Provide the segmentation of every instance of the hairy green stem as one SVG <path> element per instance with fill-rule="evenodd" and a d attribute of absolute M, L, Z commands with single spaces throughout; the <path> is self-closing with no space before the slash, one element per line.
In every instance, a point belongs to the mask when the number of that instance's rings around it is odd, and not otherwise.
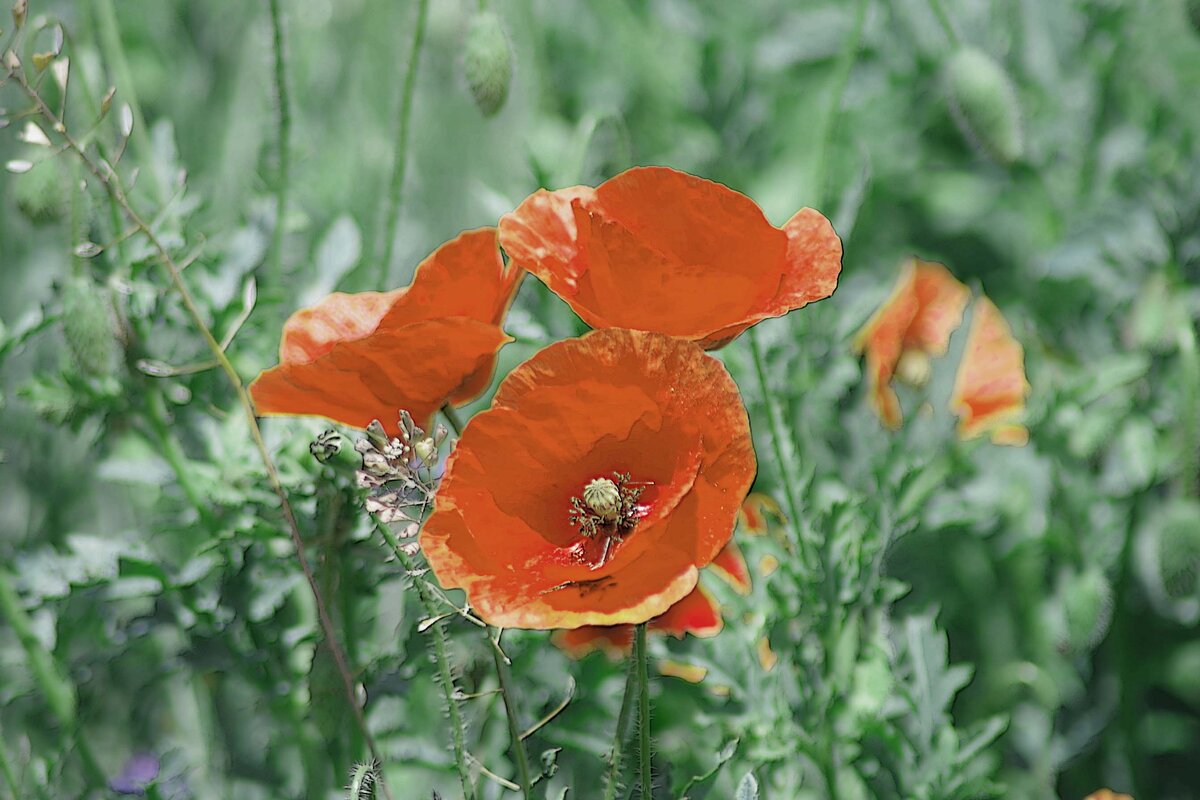
<path fill-rule="evenodd" d="M 448 403 L 441 408 L 441 412 L 446 419 L 450 427 L 456 436 L 460 436 L 465 425 L 454 409 Z"/>
<path fill-rule="evenodd" d="M 380 287 L 387 285 L 390 269 L 406 171 L 412 107 L 420 56 L 424 39 L 428 7 L 428 0 L 417 0 L 417 17 L 413 30 L 413 36 L 408 63 L 400 99 L 398 129 L 392 172 L 389 182 L 382 229 L 383 233 L 378 249 L 376 285 Z"/>
<path fill-rule="evenodd" d="M 648 655 L 646 640 L 647 624 L 643 622 L 636 626 L 634 650 L 634 657 L 637 665 L 639 694 L 639 737 L 638 742 L 640 782 L 640 795 L 643 800 L 652 800 L 651 748 L 650 740 L 651 722 L 649 698 Z"/>
<path fill-rule="evenodd" d="M 635 653 L 631 653 L 628 666 L 626 685 L 618 716 L 605 788 L 604 800 L 614 800 L 620 778 L 624 744 L 627 736 L 628 728 L 639 678 L 638 663 Z"/>
<path fill-rule="evenodd" d="M 115 171 L 106 171 L 88 153 L 30 83 L 22 68 L 18 65 L 9 67 L 8 73 L 34 104 L 35 108 L 99 183 L 124 216 L 146 240 L 179 297 L 188 318 L 202 338 L 234 392 L 254 446 L 259 455 L 272 491 L 278 499 L 286 528 L 295 550 L 298 564 L 313 596 L 321 629 L 328 642 L 343 684 L 346 699 L 374 759 L 382 761 L 378 748 L 367 726 L 363 709 L 359 704 L 352 673 L 306 555 L 298 523 L 273 458 L 262 434 L 250 396 L 237 370 L 209 327 L 183 277 L 181 268 L 158 235 L 132 205 Z M 388 800 L 392 800 L 389 787 L 381 772 L 379 785 Z"/>
<path fill-rule="evenodd" d="M 443 624 L 439 621 L 432 624 L 429 629 L 432 651 L 450 720 L 453 748 L 457 771 L 466 800 L 475 800 L 475 793 L 471 779 L 464 739 L 465 728 L 458 702 L 455 698 L 455 687 Z M 404 551 L 395 535 L 387 525 L 377 522 L 377 526 L 385 540 L 406 572 L 414 577 L 412 582 L 428 618 L 435 619 L 441 614 L 436 601 L 421 577 L 415 574 L 417 569 L 411 557 Z"/>
<path fill-rule="evenodd" d="M 790 461 L 785 455 L 783 448 L 785 430 L 781 412 L 770 389 L 766 375 L 765 364 L 757 327 L 748 331 L 751 353 L 760 390 L 767 409 L 772 449 L 781 480 L 784 497 L 788 509 L 789 523 L 801 562 L 809 572 L 815 572 L 818 566 L 811 535 L 801 514 L 795 490 L 800 480 L 793 474 Z"/>
<path fill-rule="evenodd" d="M 1178 333 L 1178 339 L 1185 395 L 1181 417 L 1183 421 L 1182 427 L 1184 456 L 1180 474 L 1186 496 L 1200 496 L 1200 353 L 1198 353 L 1196 333 L 1190 318 L 1184 320 Z"/>
<path fill-rule="evenodd" d="M 519 720 L 519 712 L 510 669 L 499 643 L 500 630 L 489 628 L 486 633 L 490 645 L 505 708 L 514 760 L 516 764 L 518 775 L 518 782 L 525 800 L 533 800 L 532 785 L 527 753 L 522 737 L 522 727 Z"/>
<path fill-rule="evenodd" d="M 282 249 L 290 176 L 291 108 L 287 82 L 286 54 L 280 0 L 267 0 L 272 33 L 273 63 L 273 80 L 277 103 L 277 170 L 275 184 L 275 219 L 268 265 L 268 275 L 273 289 L 280 289 L 283 285 Z"/>
<path fill-rule="evenodd" d="M 7 747 L 3 737 L 3 732 L 0 728 L 0 772 L 3 776 L 5 783 L 8 787 L 13 800 L 20 798 L 25 794 L 21 791 L 15 771 L 9 758 Z"/>

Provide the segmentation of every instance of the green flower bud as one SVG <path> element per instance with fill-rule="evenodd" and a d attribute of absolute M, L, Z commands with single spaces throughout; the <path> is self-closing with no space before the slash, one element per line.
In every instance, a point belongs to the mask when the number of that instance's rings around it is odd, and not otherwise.
<path fill-rule="evenodd" d="M 1011 163 L 1019 159 L 1024 151 L 1021 114 L 1015 88 L 1001 65 L 981 50 L 971 47 L 961 47 L 945 65 L 946 88 L 952 115 L 966 138 L 1001 163 Z"/>
<path fill-rule="evenodd" d="M 32 168 L 25 172 L 12 176 L 12 191 L 19 211 L 34 224 L 44 224 L 56 222 L 65 217 L 68 203 L 66 178 L 62 166 L 57 159 L 46 159 L 35 162 Z"/>
<path fill-rule="evenodd" d="M 1188 598 L 1200 592 L 1200 504 L 1193 501 L 1181 501 L 1171 505 L 1159 518 L 1158 544 L 1157 553 L 1163 588 L 1169 597 L 1176 600 Z"/>
<path fill-rule="evenodd" d="M 1112 618 L 1113 606 L 1113 594 L 1111 584 L 1100 569 L 1090 569 L 1084 572 L 1070 576 L 1062 588 L 1062 600 L 1066 626 L 1064 643 L 1069 651 L 1078 652 L 1090 650 L 1099 644 L 1107 633 Z"/>
<path fill-rule="evenodd" d="M 466 38 L 463 65 L 467 83 L 476 105 L 486 118 L 494 115 L 503 105 L 507 97 L 513 69 L 513 59 L 511 46 L 498 17 L 492 12 L 481 12 L 472 19 Z"/>
<path fill-rule="evenodd" d="M 91 377 L 104 377 L 115 373 L 118 359 L 117 341 L 114 335 L 114 316 L 108 292 L 87 278 L 75 278 L 66 283 L 63 292 L 63 332 L 70 352 L 80 372 Z"/>

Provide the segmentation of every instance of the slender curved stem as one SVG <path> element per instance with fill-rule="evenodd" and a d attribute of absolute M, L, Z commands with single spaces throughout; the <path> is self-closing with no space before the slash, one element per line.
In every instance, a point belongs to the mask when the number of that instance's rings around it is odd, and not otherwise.
<path fill-rule="evenodd" d="M 819 117 L 812 162 L 812 190 L 819 204 L 825 202 L 827 153 L 849 75 L 860 45 L 868 0 L 858 0 L 856 5 L 853 26 L 850 34 L 839 53 L 828 91 L 827 104 Z"/>
<path fill-rule="evenodd" d="M 650 743 L 651 723 L 649 699 L 648 656 L 646 643 L 647 623 L 637 624 L 635 636 L 635 656 L 638 674 L 639 694 L 639 735 L 640 795 L 643 800 L 652 800 L 651 747 Z"/>
<path fill-rule="evenodd" d="M 456 436 L 461 436 L 464 424 L 454 409 L 448 403 L 441 408 L 443 414 Z"/>
<path fill-rule="evenodd" d="M 626 739 L 629 721 L 632 711 L 639 678 L 638 663 L 635 652 L 630 654 L 625 691 L 618 716 L 604 794 L 604 800 L 614 800 L 620 778 L 624 744 Z"/>
<path fill-rule="evenodd" d="M 126 218 L 144 236 L 180 298 L 187 315 L 221 368 L 236 396 L 254 445 L 264 466 L 271 489 L 279 500 L 282 514 L 300 566 L 314 599 L 322 632 L 329 646 L 344 687 L 346 697 L 373 758 L 383 762 L 358 700 L 353 677 L 315 577 L 307 558 L 297 522 L 273 459 L 262 435 L 251 399 L 239 374 L 208 326 L 182 276 L 180 268 L 157 234 L 132 206 L 121 185 L 119 177 L 112 167 L 102 168 L 71 135 L 64 124 L 31 85 L 20 68 L 11 68 L 8 73 L 34 103 L 39 112 L 98 181 Z M 390 790 L 381 773 L 379 784 L 386 798 L 392 800 Z"/>
<path fill-rule="evenodd" d="M 937 18 L 949 41 L 953 45 L 958 46 L 960 39 L 945 8 L 940 0 L 929 0 L 929 4 L 934 14 Z"/>
<path fill-rule="evenodd" d="M 407 163 L 407 154 L 410 136 L 410 124 L 416 78 L 424 38 L 429 0 L 418 0 L 416 22 L 414 26 L 412 43 L 400 100 L 398 131 L 392 172 L 388 188 L 382 239 L 379 244 L 376 281 L 378 286 L 385 286 L 389 276 Z"/>
<path fill-rule="evenodd" d="M 278 106 L 277 129 L 277 170 L 275 186 L 275 219 L 269 259 L 269 276 L 273 290 L 283 286 L 282 245 L 288 199 L 290 174 L 291 116 L 290 97 L 287 84 L 286 57 L 280 0 L 267 0 L 272 32 L 273 59 L 273 80 Z"/>
<path fill-rule="evenodd" d="M 532 785 L 527 753 L 522 738 L 522 732 L 510 668 L 499 645 L 500 631 L 488 628 L 487 635 L 499 682 L 509 728 L 513 756 L 516 763 L 520 788 L 525 800 L 533 800 Z"/>
<path fill-rule="evenodd" d="M 795 542 L 802 562 L 808 570 L 815 570 L 817 565 L 811 537 L 800 513 L 796 492 L 798 478 L 793 474 L 790 460 L 784 455 L 783 444 L 785 433 L 782 415 L 768 384 L 762 350 L 757 327 L 748 332 L 752 356 L 761 394 L 767 408 L 772 448 L 779 472 L 785 501 L 788 507 L 789 525 L 795 535 Z"/>
<path fill-rule="evenodd" d="M 466 800 L 474 800 L 475 794 L 471 780 L 464 740 L 464 724 L 456 697 L 454 680 L 442 621 L 438 620 L 431 625 L 428 631 L 431 639 L 431 648 L 449 716 L 456 767 Z M 429 619 L 437 619 L 440 615 L 436 600 L 420 577 L 415 575 L 417 568 L 411 557 L 404 550 L 393 532 L 384 524 L 376 521 L 376 526 L 406 572 L 414 576 L 412 582 Z"/>

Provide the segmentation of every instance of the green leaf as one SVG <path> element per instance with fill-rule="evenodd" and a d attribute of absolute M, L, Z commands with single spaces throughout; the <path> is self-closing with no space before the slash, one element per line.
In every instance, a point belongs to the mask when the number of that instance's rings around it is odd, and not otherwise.
<path fill-rule="evenodd" d="M 757 780 L 752 773 L 747 773 L 742 779 L 739 784 L 735 796 L 735 800 L 758 800 L 759 794 L 759 788 Z"/>

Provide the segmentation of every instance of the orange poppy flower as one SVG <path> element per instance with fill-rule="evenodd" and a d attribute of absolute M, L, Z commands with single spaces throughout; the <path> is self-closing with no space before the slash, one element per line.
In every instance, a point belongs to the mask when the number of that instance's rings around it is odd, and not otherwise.
<path fill-rule="evenodd" d="M 654 331 L 696 341 L 706 349 L 721 347 L 754 324 L 829 296 L 834 291 L 841 266 L 842 246 L 829 221 L 814 209 L 801 209 L 780 229 L 770 224 L 753 200 L 720 184 L 664 167 L 640 167 L 628 170 L 595 188 L 580 186 L 554 191 L 539 190 L 499 221 L 502 248 L 518 265 L 535 274 L 592 328 L 623 328 Z"/>
<path fill-rule="evenodd" d="M 896 376 L 914 385 L 922 385 L 929 377 L 931 357 L 945 355 L 951 334 L 960 324 L 971 291 L 955 279 L 943 265 L 912 258 L 905 266 L 892 293 L 857 335 L 853 345 L 856 352 L 865 353 L 871 405 L 885 425 L 895 431 L 902 424 L 902 414 L 898 398 L 891 387 L 891 379 Z"/>
<path fill-rule="evenodd" d="M 1133 800 L 1133 796 L 1126 794 L 1118 793 L 1106 788 L 1098 790 L 1083 800 Z"/>
<path fill-rule="evenodd" d="M 457 405 L 473 400 L 487 387 L 494 369 L 497 350 L 509 340 L 499 326 L 516 292 L 521 270 L 501 260 L 495 227 L 465 232 L 443 245 L 418 266 L 410 287 L 387 292 L 334 293 L 313 307 L 296 312 L 284 325 L 278 366 L 264 371 L 249 387 L 258 412 L 264 415 L 316 415 L 362 429 L 375 418 L 394 428 L 399 409 L 406 409 L 419 427 L 428 428 L 431 415 L 446 403 Z"/>
<path fill-rule="evenodd" d="M 694 589 L 700 569 L 710 563 L 730 539 L 737 511 L 757 470 L 746 413 L 735 385 L 724 366 L 691 343 L 659 334 L 614 329 L 552 344 L 512 371 L 499 387 L 491 408 L 472 418 L 450 457 L 432 515 L 421 534 L 421 546 L 443 587 L 464 589 L 480 617 L 497 626 L 544 629 L 643 622 L 662 613 Z"/>
<path fill-rule="evenodd" d="M 698 583 L 695 589 L 661 615 L 649 621 L 648 631 L 665 633 L 681 639 L 687 634 L 703 638 L 715 636 L 724 625 L 717 601 Z M 550 640 L 575 660 L 600 649 L 614 660 L 628 653 L 631 648 L 634 629 L 632 625 L 604 626 L 591 625 L 568 630 L 556 630 Z M 732 586 L 739 594 L 748 594 L 751 588 L 748 566 L 732 538 L 712 562 L 710 569 Z"/>
<path fill-rule="evenodd" d="M 1023 348 L 1013 336 L 1010 327 L 994 304 L 984 296 L 975 303 L 966 346 L 958 371 L 950 403 L 951 410 L 960 417 L 958 431 L 960 438 L 971 439 L 988 432 L 995 444 L 1022 445 L 1028 441 L 1028 430 L 1018 421 L 1024 412 L 1026 395 L 1030 388 L 1025 376 Z"/>

